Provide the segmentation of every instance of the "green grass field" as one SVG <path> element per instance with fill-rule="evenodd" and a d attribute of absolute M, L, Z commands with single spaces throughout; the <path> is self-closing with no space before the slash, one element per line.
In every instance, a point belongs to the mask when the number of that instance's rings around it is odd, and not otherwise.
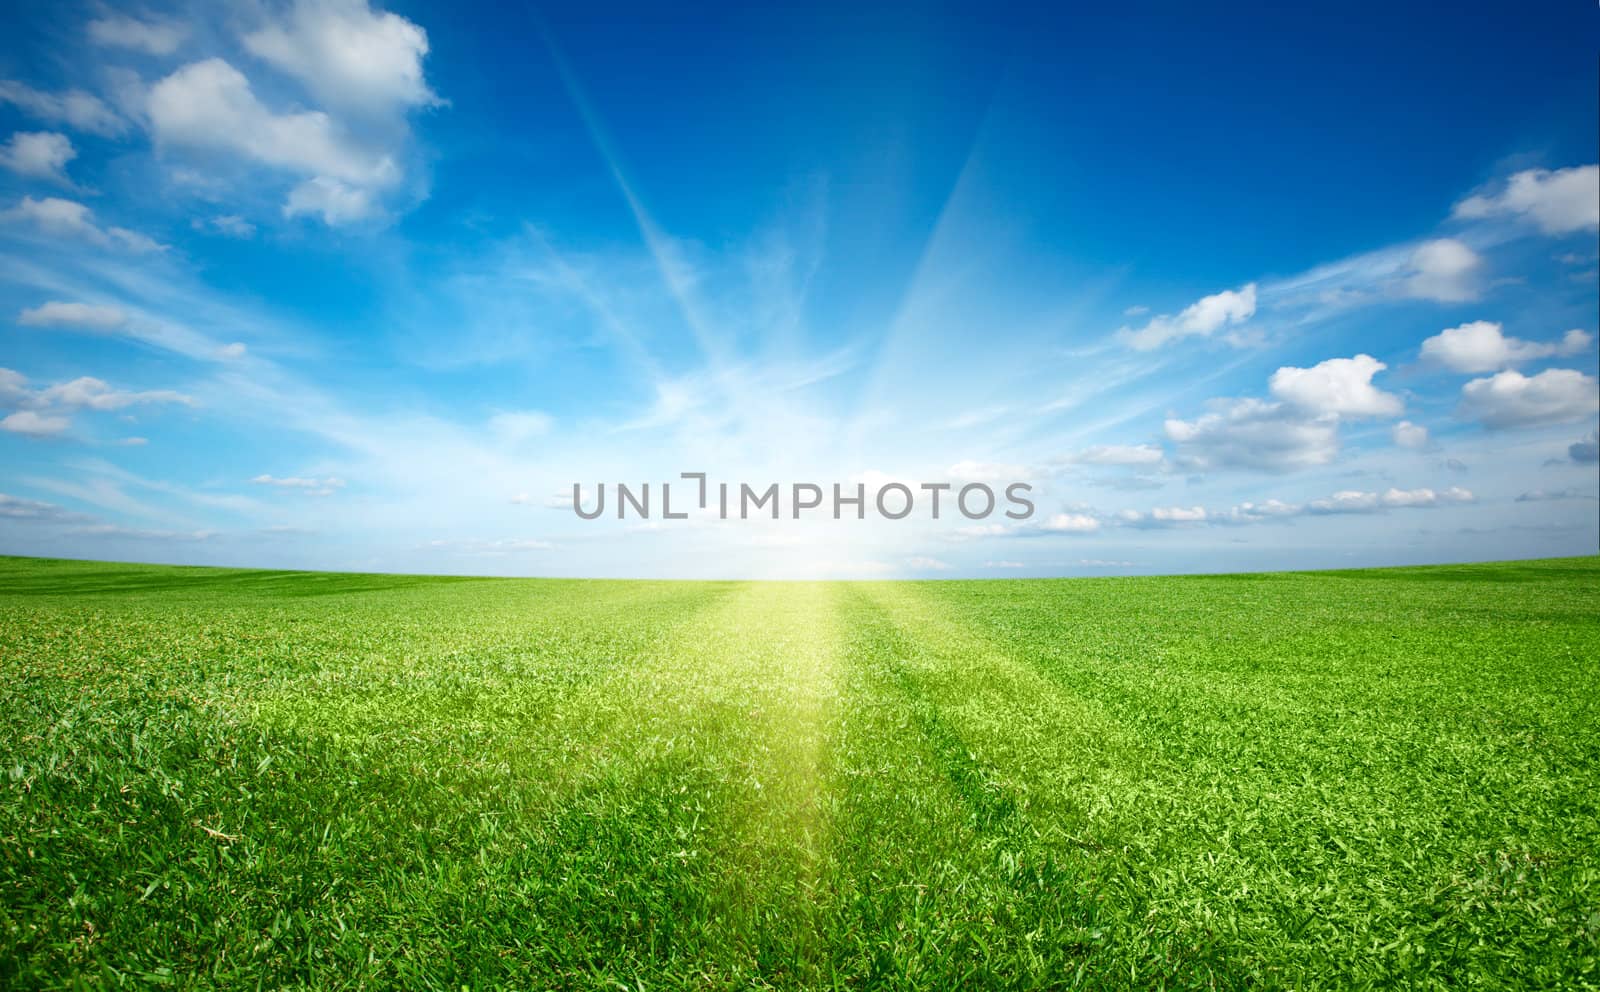
<path fill-rule="evenodd" d="M 0 558 L 0 987 L 479 988 L 1600 988 L 1600 558 L 1487 565 L 1226 577 L 918 583 L 705 583 L 490 580 L 237 571 Z"/>

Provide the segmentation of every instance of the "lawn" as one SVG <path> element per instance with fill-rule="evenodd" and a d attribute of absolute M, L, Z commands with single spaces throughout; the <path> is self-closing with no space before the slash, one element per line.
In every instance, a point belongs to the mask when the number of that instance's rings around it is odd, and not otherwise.
<path fill-rule="evenodd" d="M 0 558 L 0 987 L 467 988 L 1600 988 L 1600 557 L 1469 566 L 1213 577 L 987 582 L 723 583 L 468 579 L 241 571 Z"/>

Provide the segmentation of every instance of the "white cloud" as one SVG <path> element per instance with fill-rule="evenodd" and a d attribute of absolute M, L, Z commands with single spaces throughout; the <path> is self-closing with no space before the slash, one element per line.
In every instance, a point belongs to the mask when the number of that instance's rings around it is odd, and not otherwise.
<path fill-rule="evenodd" d="M 424 78 L 423 60 L 430 48 L 425 30 L 395 13 L 373 10 L 365 0 L 295 0 L 283 22 L 268 24 L 244 36 L 243 43 L 250 52 L 299 80 L 326 105 L 358 113 L 379 114 L 439 103 Z"/>
<path fill-rule="evenodd" d="M 27 377 L 11 369 L 5 368 L 0 368 L 0 405 L 11 406 L 21 405 L 32 397 L 32 391 L 28 384 Z"/>
<path fill-rule="evenodd" d="M 369 218 L 376 212 L 376 204 L 370 190 L 351 186 L 331 178 L 318 176 L 301 183 L 290 192 L 283 209 L 284 216 L 290 218 L 306 215 L 320 215 L 324 222 L 331 226 L 338 226 Z"/>
<path fill-rule="evenodd" d="M 952 568 L 950 564 L 940 559 L 921 556 L 914 556 L 906 559 L 906 566 L 914 570 L 927 571 L 946 571 Z"/>
<path fill-rule="evenodd" d="M 5 146 L 0 146 L 0 166 L 23 176 L 47 180 L 65 185 L 73 185 L 65 172 L 65 167 L 77 154 L 68 136 L 53 132 L 16 132 Z"/>
<path fill-rule="evenodd" d="M 311 495 L 331 495 L 334 490 L 343 488 L 347 484 L 339 477 L 329 476 L 324 478 L 304 477 L 275 477 L 269 474 L 262 474 L 248 480 L 253 484 L 289 489 L 302 490 Z"/>
<path fill-rule="evenodd" d="M 1530 377 L 1513 370 L 1503 371 L 1491 377 L 1475 379 L 1462 386 L 1462 414 L 1483 422 L 1489 428 L 1511 428 L 1570 422 L 1593 415 L 1600 403 L 1600 390 L 1595 377 L 1570 369 L 1550 369 Z"/>
<path fill-rule="evenodd" d="M 1082 513 L 1059 513 L 1051 516 L 1040 524 L 1038 529 L 1050 533 L 1090 533 L 1098 530 L 1102 523 L 1096 518 Z"/>
<path fill-rule="evenodd" d="M 1425 360 L 1457 372 L 1470 373 L 1496 371 L 1518 363 L 1556 356 L 1571 356 L 1586 351 L 1592 340 L 1592 336 L 1580 329 L 1569 330 L 1559 342 L 1546 343 L 1532 342 L 1504 335 L 1500 323 L 1479 320 L 1449 328 L 1423 341 L 1420 356 Z"/>
<path fill-rule="evenodd" d="M 222 360 L 229 361 L 241 359 L 247 354 L 248 350 L 246 345 L 241 342 L 233 342 L 220 346 L 216 351 L 216 357 Z"/>
<path fill-rule="evenodd" d="M 341 224 L 369 217 L 376 211 L 376 192 L 397 183 L 401 173 L 392 156 L 354 141 L 329 115 L 318 110 L 277 114 L 258 101 L 246 77 L 227 62 L 214 58 L 182 67 L 152 87 L 146 101 L 151 127 L 158 141 L 168 144 L 231 154 L 268 167 L 307 177 L 288 197 L 284 209 L 285 215 L 319 214 L 328 224 Z M 229 225 L 235 232 L 242 229 L 238 224 Z"/>
<path fill-rule="evenodd" d="M 36 118 L 50 122 L 67 124 L 79 130 L 102 136 L 110 137 L 119 135 L 127 129 L 127 123 L 97 97 L 81 90 L 70 90 L 60 94 L 46 93 L 12 80 L 0 80 L 0 102 L 14 105 Z"/>
<path fill-rule="evenodd" d="M 75 201 L 52 197 L 40 199 L 25 195 L 16 206 L 0 212 L 0 222 L 29 224 L 44 233 L 53 236 L 79 237 L 101 246 L 118 246 L 137 252 L 163 251 L 166 247 L 142 234 L 117 226 L 101 228 L 94 222 L 92 211 L 86 206 Z"/>
<path fill-rule="evenodd" d="M 7 415 L 0 423 L 0 429 L 14 433 L 37 437 L 57 435 L 65 431 L 70 425 L 70 420 L 65 417 L 41 414 L 31 410 L 20 410 Z"/>
<path fill-rule="evenodd" d="M 1164 423 L 1167 437 L 1179 446 L 1179 463 L 1184 467 L 1201 470 L 1232 467 L 1280 472 L 1326 464 L 1332 461 L 1338 452 L 1337 414 L 1308 415 L 1285 404 L 1252 399 L 1213 402 L 1211 411 L 1192 421 L 1169 419 Z"/>
<path fill-rule="evenodd" d="M 86 376 L 47 388 L 38 394 L 38 402 L 43 405 L 73 409 L 89 409 L 99 411 L 113 411 L 136 405 L 155 404 L 176 404 L 194 406 L 194 399 L 172 390 L 126 391 L 114 389 L 101 379 Z"/>
<path fill-rule="evenodd" d="M 1371 385 L 1372 376 L 1388 367 L 1369 355 L 1359 354 L 1352 358 L 1328 359 L 1311 368 L 1282 367 L 1275 372 L 1269 382 L 1269 389 L 1274 396 L 1312 414 L 1330 414 L 1352 416 L 1396 416 L 1403 410 L 1403 404 L 1399 397 L 1382 391 Z"/>
<path fill-rule="evenodd" d="M 982 567 L 988 569 L 1020 569 L 1026 567 L 1023 562 L 1011 560 L 991 560 L 982 562 Z"/>
<path fill-rule="evenodd" d="M 1128 509 L 1119 511 L 1115 518 L 1122 526 L 1143 529 L 1167 528 L 1191 524 L 1206 524 L 1212 517 L 1202 506 L 1193 507 L 1169 507 L 1155 508 L 1147 512 Z"/>
<path fill-rule="evenodd" d="M 1403 420 L 1394 425 L 1391 432 L 1392 440 L 1395 445 L 1403 448 L 1418 449 L 1425 447 L 1429 440 L 1429 433 L 1426 427 Z"/>
<path fill-rule="evenodd" d="M 26 195 L 16 206 L 10 208 L 2 215 L 7 222 L 30 222 L 44 232 L 54 234 L 79 234 L 92 237 L 100 232 L 91 220 L 92 212 L 87 206 L 74 201 L 53 197 L 38 199 Z"/>
<path fill-rule="evenodd" d="M 118 307 L 72 302 L 50 301 L 38 306 L 21 310 L 16 321 L 23 326 L 54 327 L 77 327 L 97 331 L 112 331 L 124 326 L 128 319 L 127 314 Z"/>
<path fill-rule="evenodd" d="M 1382 493 L 1358 491 L 1342 491 L 1334 494 L 1331 498 L 1311 501 L 1306 507 L 1307 512 L 1317 514 L 1364 513 L 1393 508 L 1432 508 L 1445 505 L 1474 502 L 1475 496 L 1471 491 L 1458 487 L 1451 487 L 1441 491 L 1425 488 L 1406 490 L 1391 488 Z"/>
<path fill-rule="evenodd" d="M 1600 165 L 1587 165 L 1556 170 L 1532 169 L 1514 174 L 1501 192 L 1474 195 L 1458 203 L 1453 213 L 1457 218 L 1476 219 L 1498 216 L 1513 216 L 1532 221 L 1545 234 L 1556 235 L 1600 228 Z"/>
<path fill-rule="evenodd" d="M 1454 488 L 1438 494 L 1432 489 L 1424 488 L 1409 490 L 1401 490 L 1390 487 L 1380 498 L 1384 506 L 1392 507 L 1424 507 L 1437 505 L 1441 502 L 1465 502 L 1471 500 L 1471 495 L 1466 490 Z"/>
<path fill-rule="evenodd" d="M 1291 503 L 1275 499 L 1240 503 L 1225 511 L 1213 512 L 1200 507 L 1155 509 L 1146 514 L 1131 510 L 1119 512 L 1118 519 L 1125 526 L 1147 529 L 1192 524 L 1246 525 L 1288 520 L 1306 515 L 1322 515 L 1375 513 L 1390 509 L 1426 509 L 1475 502 L 1475 494 L 1459 486 L 1441 490 L 1422 488 L 1406 490 L 1391 488 L 1383 492 L 1347 490 L 1303 504 Z"/>
<path fill-rule="evenodd" d="M 1290 517 L 1300 514 L 1304 510 L 1301 506 L 1284 502 L 1276 499 L 1268 499 L 1259 503 L 1249 501 L 1238 504 L 1219 516 L 1220 520 L 1231 523 L 1251 523 Z"/>
<path fill-rule="evenodd" d="M 136 49 L 156 56 L 169 55 L 177 49 L 187 35 L 187 28 L 180 23 L 167 21 L 143 21 L 123 15 L 111 15 L 90 21 L 87 28 L 90 39 L 98 45 Z"/>
<path fill-rule="evenodd" d="M 1133 349 L 1141 351 L 1153 350 L 1171 341 L 1191 336 L 1208 337 L 1223 327 L 1240 324 L 1254 315 L 1256 308 L 1256 283 L 1250 283 L 1238 290 L 1228 290 L 1205 297 L 1181 311 L 1176 317 L 1162 315 L 1152 318 L 1144 327 L 1137 329 L 1123 327 L 1117 335 Z"/>
<path fill-rule="evenodd" d="M 131 390 L 114 389 L 100 379 L 85 376 L 38 390 L 32 389 L 27 382 L 27 376 L 7 368 L 0 368 L 0 405 L 20 408 L 8 418 L 8 429 L 25 434 L 58 434 L 69 425 L 69 415 L 79 410 L 109 411 L 159 403 L 178 403 L 185 406 L 195 406 L 194 399 L 169 389 Z"/>
<path fill-rule="evenodd" d="M 964 482 L 1000 482 L 1023 481 L 1032 478 L 1034 474 L 1029 468 L 1021 465 L 964 460 L 951 465 L 946 472 L 946 476 L 951 479 Z"/>
<path fill-rule="evenodd" d="M 196 230 L 212 229 L 225 236 L 242 239 L 253 237 L 256 232 L 256 226 L 239 215 L 220 215 L 204 220 L 197 219 L 191 223 Z"/>
<path fill-rule="evenodd" d="M 1090 447 L 1069 457 L 1069 461 L 1085 464 L 1127 466 L 1146 466 L 1160 463 L 1164 457 L 1162 449 L 1154 445 L 1142 444 L 1133 446 L 1119 445 L 1102 445 Z"/>
<path fill-rule="evenodd" d="M 120 391 L 95 378 L 82 377 L 37 391 L 30 386 L 27 377 L 10 369 L 0 368 L 0 406 L 13 409 L 0 425 L 1 430 L 38 437 L 59 434 L 71 427 L 71 415 L 79 410 L 114 411 L 137 405 L 170 404 L 195 405 L 191 397 L 169 390 L 139 391 Z"/>
<path fill-rule="evenodd" d="M 1444 238 L 1425 242 L 1412 253 L 1401 285 L 1404 295 L 1441 302 L 1460 302 L 1476 299 L 1479 293 L 1478 277 L 1483 261 L 1470 247 L 1455 239 Z"/>

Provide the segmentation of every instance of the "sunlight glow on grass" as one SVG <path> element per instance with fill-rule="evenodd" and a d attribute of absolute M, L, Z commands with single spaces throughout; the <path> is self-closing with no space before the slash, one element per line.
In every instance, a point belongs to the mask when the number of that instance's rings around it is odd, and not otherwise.
<path fill-rule="evenodd" d="M 260 572 L 0 559 L 0 761 L 0 986 L 318 987 L 825 988 L 1583 987 L 1600 981 L 1600 742 L 1600 559 L 1354 572 L 1146 579 L 899 583 L 729 583 L 490 580 Z"/>

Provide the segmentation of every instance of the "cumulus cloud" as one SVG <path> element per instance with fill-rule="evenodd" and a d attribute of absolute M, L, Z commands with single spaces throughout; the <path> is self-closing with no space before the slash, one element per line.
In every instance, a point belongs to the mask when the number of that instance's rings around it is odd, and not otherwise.
<path fill-rule="evenodd" d="M 1118 514 L 1117 519 L 1123 526 L 1142 528 L 1157 528 L 1191 524 L 1203 524 L 1208 521 L 1209 515 L 1205 508 L 1198 506 L 1192 507 L 1165 507 L 1155 508 L 1146 513 L 1133 510 L 1125 510 Z"/>
<path fill-rule="evenodd" d="M 1413 449 L 1419 449 L 1425 447 L 1429 440 L 1429 433 L 1426 427 L 1407 421 L 1400 421 L 1392 427 L 1391 435 L 1394 444 L 1399 447 Z"/>
<path fill-rule="evenodd" d="M 19 313 L 17 321 L 20 325 L 40 327 L 71 327 L 103 332 L 116 330 L 127 323 L 128 315 L 118 307 L 74 302 L 49 301 L 38 306 L 24 309 Z"/>
<path fill-rule="evenodd" d="M 439 103 L 424 77 L 423 61 L 429 50 L 427 34 L 420 26 L 396 14 L 372 9 L 366 0 L 295 0 L 286 17 L 243 36 L 245 49 L 303 83 L 324 105 L 352 112 L 380 114 Z"/>
<path fill-rule="evenodd" d="M 0 368 L 0 406 L 13 410 L 0 423 L 0 429 L 37 438 L 61 434 L 70 428 L 72 414 L 81 410 L 114 411 L 138 405 L 180 404 L 195 405 L 190 397 L 170 390 L 126 391 L 115 389 L 103 381 L 92 377 L 83 377 L 42 389 L 33 389 L 26 376 L 10 369 Z"/>
<path fill-rule="evenodd" d="M 1167 437 L 1179 446 L 1178 464 L 1189 469 L 1245 468 L 1279 473 L 1330 463 L 1338 452 L 1338 414 L 1310 415 L 1287 404 L 1250 398 L 1212 402 L 1210 411 L 1192 421 L 1168 419 L 1164 426 Z"/>
<path fill-rule="evenodd" d="M 1079 513 L 1058 513 L 1047 518 L 1039 524 L 1038 529 L 1047 533 L 1090 533 L 1098 530 L 1101 525 L 1098 519 L 1090 515 Z"/>
<path fill-rule="evenodd" d="M 1275 397 L 1311 414 L 1330 414 L 1346 416 L 1396 416 L 1403 410 L 1403 404 L 1399 397 L 1376 388 L 1370 380 L 1387 365 L 1364 353 L 1351 358 L 1328 359 L 1310 368 L 1282 367 L 1275 372 L 1269 382 L 1269 390 Z"/>
<path fill-rule="evenodd" d="M 106 137 L 114 137 L 126 131 L 127 123 L 96 96 L 76 89 L 60 93 L 43 92 L 16 81 L 0 79 L 0 103 L 11 104 L 35 118 L 49 122 L 69 125 L 78 130 Z"/>
<path fill-rule="evenodd" d="M 282 207 L 284 217 L 315 217 L 330 225 L 347 225 L 383 215 L 385 200 L 403 180 L 401 160 L 411 134 L 405 117 L 412 109 L 441 103 L 426 83 L 423 66 L 429 43 L 423 29 L 400 15 L 373 8 L 366 0 L 295 0 L 289 4 L 271 2 L 255 7 L 256 20 L 240 37 L 249 54 L 299 82 L 311 96 L 311 108 L 270 106 L 272 89 L 254 86 L 247 73 L 220 56 L 189 62 L 152 85 L 139 101 L 153 139 L 161 146 L 232 158 L 291 177 Z M 254 229 L 239 217 L 216 218 L 209 227 L 230 236 L 248 237 Z"/>
<path fill-rule="evenodd" d="M 1326 499 L 1314 500 L 1306 504 L 1305 512 L 1315 514 L 1365 513 L 1394 508 L 1431 508 L 1445 505 L 1475 502 L 1474 493 L 1461 487 L 1451 487 L 1441 491 L 1425 488 L 1406 490 L 1391 488 L 1381 493 L 1349 490 L 1339 492 Z"/>
<path fill-rule="evenodd" d="M 1530 377 L 1511 369 L 1490 377 L 1475 379 L 1462 386 L 1461 413 L 1494 429 L 1527 427 L 1576 421 L 1593 415 L 1600 404 L 1600 391 L 1595 377 L 1570 369 L 1550 369 Z"/>
<path fill-rule="evenodd" d="M 44 406 L 51 406 L 71 410 L 86 409 L 98 411 L 114 411 L 137 405 L 162 404 L 196 405 L 191 397 L 171 390 L 127 391 L 115 389 L 101 379 L 86 376 L 46 388 L 37 395 L 37 402 Z"/>
<path fill-rule="evenodd" d="M 1401 287 L 1405 295 L 1440 302 L 1460 302 L 1476 299 L 1479 293 L 1478 280 L 1483 260 L 1469 247 L 1458 240 L 1446 238 L 1429 241 L 1418 247 L 1410 257 L 1406 273 L 1402 276 Z"/>
<path fill-rule="evenodd" d="M 172 54 L 187 36 L 187 28 L 180 23 L 171 21 L 144 21 L 122 15 L 111 15 L 91 20 L 87 27 L 90 39 L 97 45 L 128 48 L 159 56 Z"/>
<path fill-rule="evenodd" d="M 247 78 L 225 60 L 213 58 L 184 66 L 152 86 L 146 102 L 151 126 L 157 140 L 168 144 L 232 153 L 266 166 L 361 187 L 393 183 L 400 173 L 391 156 L 366 149 L 352 140 L 329 115 L 319 110 L 276 114 L 257 99 Z"/>
<path fill-rule="evenodd" d="M 1231 523 L 1250 523 L 1281 519 L 1296 516 L 1304 510 L 1301 506 L 1281 501 L 1274 498 L 1257 503 L 1248 501 L 1238 504 L 1219 516 L 1220 521 Z"/>
<path fill-rule="evenodd" d="M 32 410 L 21 410 L 11 413 L 0 420 L 0 430 L 32 437 L 43 437 L 61 434 L 70 426 L 69 418 L 57 415 L 42 414 Z"/>
<path fill-rule="evenodd" d="M 1447 329 L 1425 340 L 1421 348 L 1421 359 L 1457 372 L 1470 373 L 1495 371 L 1520 363 L 1549 357 L 1574 355 L 1584 352 L 1592 342 L 1592 336 L 1580 329 L 1569 330 L 1559 342 L 1532 342 L 1504 335 L 1500 323 L 1479 320 Z"/>
<path fill-rule="evenodd" d="M 1257 289 L 1256 283 L 1250 283 L 1237 290 L 1228 290 L 1204 297 L 1175 316 L 1165 315 L 1156 316 L 1141 328 L 1124 327 L 1118 331 L 1118 337 L 1134 350 L 1147 351 L 1156 349 L 1172 341 L 1191 336 L 1208 337 L 1224 327 L 1242 324 L 1255 314 Z"/>
<path fill-rule="evenodd" d="M 0 222 L 28 225 L 49 236 L 79 238 L 101 246 L 122 248 L 140 253 L 164 250 L 165 246 L 142 234 L 122 227 L 112 226 L 103 228 L 94 222 L 92 211 L 86 206 L 75 201 L 54 197 L 38 199 L 25 195 L 18 204 L 0 213 Z"/>
<path fill-rule="evenodd" d="M 301 183 L 290 192 L 283 209 L 285 217 L 314 215 L 322 218 L 323 222 L 331 226 L 338 226 L 370 218 L 376 211 L 376 204 L 371 190 L 349 185 L 339 180 L 318 176 Z"/>
<path fill-rule="evenodd" d="M 1453 212 L 1457 218 L 1472 219 L 1508 216 L 1530 221 L 1548 236 L 1600 228 L 1600 165 L 1586 165 L 1556 170 L 1532 169 L 1513 174 L 1501 190 L 1471 196 L 1456 205 Z"/>
<path fill-rule="evenodd" d="M 9 406 L 20 406 L 32 397 L 32 390 L 28 383 L 27 377 L 13 370 L 6 368 L 0 368 L 0 405 Z"/>
<path fill-rule="evenodd" d="M 68 186 L 73 185 L 65 172 L 65 167 L 77 154 L 68 136 L 53 132 L 18 132 L 13 134 L 6 145 L 0 147 L 0 166 L 21 176 L 46 180 Z"/>

